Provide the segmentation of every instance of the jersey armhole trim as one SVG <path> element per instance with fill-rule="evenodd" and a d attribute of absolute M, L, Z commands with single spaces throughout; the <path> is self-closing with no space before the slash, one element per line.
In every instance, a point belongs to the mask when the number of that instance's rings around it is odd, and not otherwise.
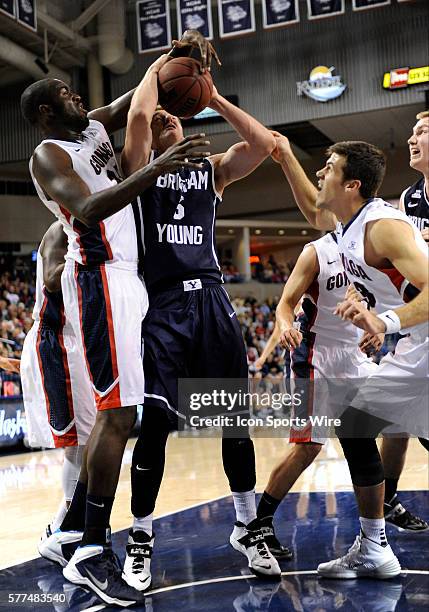
<path fill-rule="evenodd" d="M 215 194 L 219 201 L 222 202 L 222 197 L 218 192 L 216 189 L 215 182 L 215 169 L 213 163 L 210 158 L 206 158 L 209 163 L 210 163 L 212 170 L 212 187 Z"/>

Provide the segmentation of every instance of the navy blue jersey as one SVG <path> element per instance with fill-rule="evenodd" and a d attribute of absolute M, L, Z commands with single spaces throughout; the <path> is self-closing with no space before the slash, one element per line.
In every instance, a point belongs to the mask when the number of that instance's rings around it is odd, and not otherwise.
<path fill-rule="evenodd" d="M 214 170 L 210 160 L 204 159 L 202 170 L 183 168 L 174 173 L 167 173 L 159 177 L 156 183 L 141 195 L 143 216 L 144 248 L 143 272 L 146 285 L 149 291 L 173 285 L 178 282 L 197 278 L 214 280 L 220 283 L 223 281 L 216 253 L 215 236 L 215 223 L 217 207 L 221 199 L 214 189 Z"/>
<path fill-rule="evenodd" d="M 424 228 L 429 228 L 429 198 L 425 191 L 425 180 L 423 176 L 421 179 L 411 186 L 405 191 L 403 196 L 405 212 L 407 215 L 418 228 L 421 232 Z"/>

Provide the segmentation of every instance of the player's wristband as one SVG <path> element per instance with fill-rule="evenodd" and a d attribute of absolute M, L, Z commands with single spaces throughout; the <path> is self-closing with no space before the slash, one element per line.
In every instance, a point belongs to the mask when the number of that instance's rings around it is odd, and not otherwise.
<path fill-rule="evenodd" d="M 377 315 L 379 319 L 383 321 L 386 327 L 385 334 L 391 334 L 398 333 L 401 328 L 401 323 L 399 318 L 397 314 L 392 310 L 388 310 L 384 312 Z"/>

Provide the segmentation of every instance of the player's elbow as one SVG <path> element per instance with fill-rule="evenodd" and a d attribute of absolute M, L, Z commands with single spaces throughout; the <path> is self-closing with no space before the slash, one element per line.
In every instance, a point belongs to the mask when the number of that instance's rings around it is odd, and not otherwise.
<path fill-rule="evenodd" d="M 258 152 L 261 158 L 264 159 L 271 155 L 276 147 L 276 143 L 275 139 L 267 129 L 267 131 L 263 138 L 259 141 L 257 146 Z"/>

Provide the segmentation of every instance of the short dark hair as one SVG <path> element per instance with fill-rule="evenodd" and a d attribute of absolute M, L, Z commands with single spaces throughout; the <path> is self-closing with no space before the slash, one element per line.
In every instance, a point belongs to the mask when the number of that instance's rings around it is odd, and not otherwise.
<path fill-rule="evenodd" d="M 346 158 L 346 162 L 343 169 L 344 180 L 359 180 L 361 184 L 359 191 L 362 197 L 367 199 L 376 196 L 384 178 L 386 167 L 386 159 L 384 154 L 380 149 L 369 143 L 361 141 L 345 141 L 336 143 L 330 146 L 327 151 L 327 155 L 335 154 L 340 155 Z"/>
<path fill-rule="evenodd" d="M 20 101 L 22 116 L 32 125 L 37 125 L 40 118 L 39 106 L 42 104 L 51 104 L 53 100 L 54 84 L 55 86 L 56 79 L 50 78 L 46 78 L 37 81 L 28 86 L 21 95 L 21 101 Z"/>

